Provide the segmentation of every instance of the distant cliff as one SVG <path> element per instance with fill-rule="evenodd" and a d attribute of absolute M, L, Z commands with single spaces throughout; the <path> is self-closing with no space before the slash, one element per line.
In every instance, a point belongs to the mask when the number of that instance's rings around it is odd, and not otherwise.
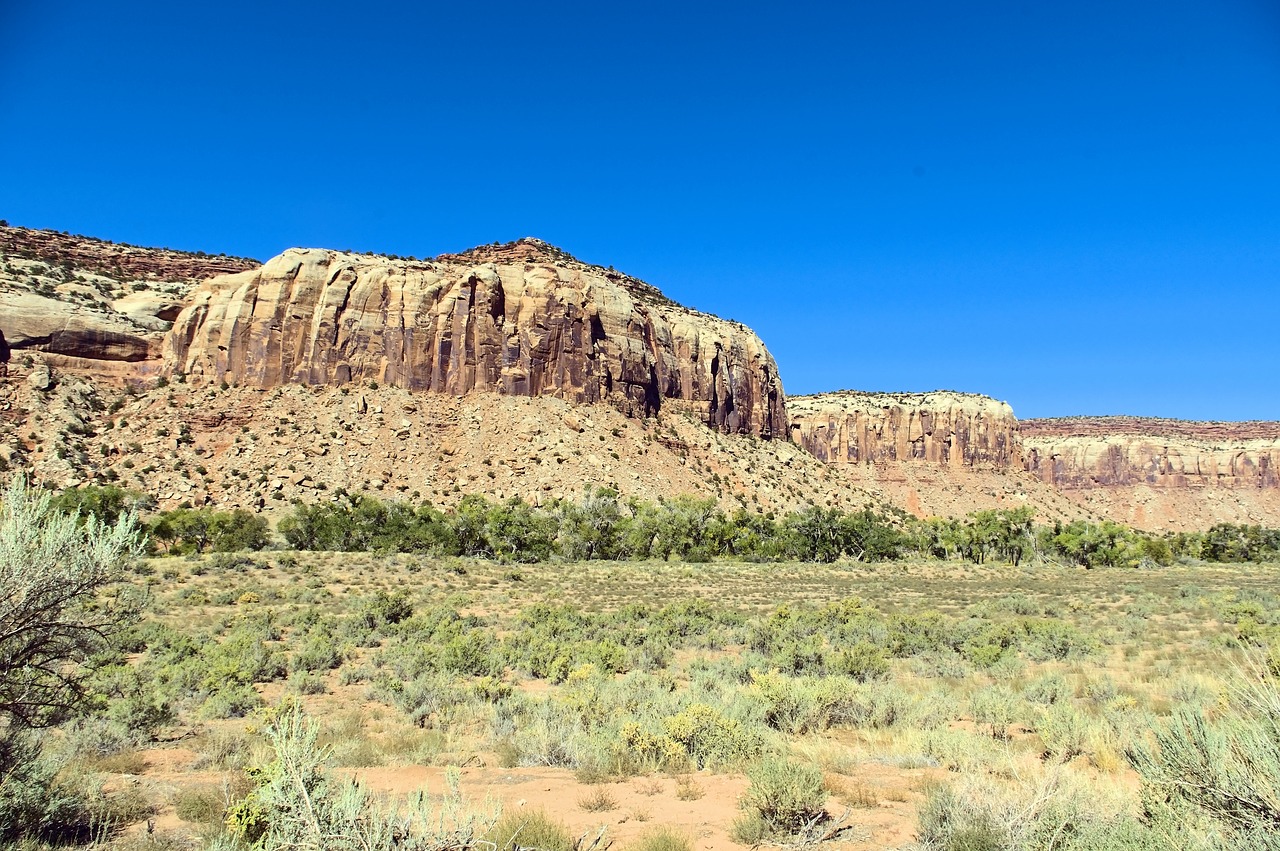
<path fill-rule="evenodd" d="M 241 271 L 258 266 L 260 262 L 252 259 L 159 248 L 142 247 L 53 231 L 0 225 L 0 252 L 20 258 L 40 261 L 49 265 L 93 273 L 118 281 L 152 280 L 157 281 L 197 281 L 216 275 Z"/>
<path fill-rule="evenodd" d="M 687 309 L 665 298 L 655 287 L 616 272 L 585 264 L 538 240 L 527 239 L 421 262 L 313 249 L 291 249 L 256 270 L 210 279 L 191 295 L 165 342 L 165 368 L 202 380 L 262 388 L 288 384 L 333 385 L 374 381 L 415 390 L 458 395 L 477 390 L 515 396 L 549 395 L 575 402 L 608 402 L 639 417 L 658 412 L 668 399 L 698 406 L 706 423 L 720 431 L 769 437 L 788 434 L 784 397 L 775 362 L 758 337 L 745 326 Z"/>
<path fill-rule="evenodd" d="M 1165 488 L 1280 488 L 1280 422 L 1215 423 L 1127 417 L 1075 417 L 1071 418 L 1025 420 L 1022 424 L 1025 469 L 1050 484 L 1066 489 L 1144 485 Z"/>
<path fill-rule="evenodd" d="M 793 440 L 818 458 L 835 464 L 872 464 L 890 461 L 918 461 L 952 467 L 986 466 L 1006 469 L 1020 463 L 1018 424 L 1009 405 L 984 396 L 943 391 L 915 394 L 844 391 L 806 396 L 790 396 L 787 401 Z"/>

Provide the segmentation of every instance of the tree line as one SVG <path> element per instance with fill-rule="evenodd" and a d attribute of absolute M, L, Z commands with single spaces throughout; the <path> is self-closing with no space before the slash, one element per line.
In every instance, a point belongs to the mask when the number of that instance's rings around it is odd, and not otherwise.
<path fill-rule="evenodd" d="M 1020 564 L 1027 559 L 1048 559 L 1089 568 L 1170 564 L 1179 559 L 1230 563 L 1280 560 L 1280 529 L 1222 522 L 1202 532 L 1145 533 L 1111 521 L 1078 520 L 1037 525 L 1032 507 L 979 510 L 960 518 L 915 518 L 894 507 L 869 505 L 854 512 L 814 505 L 783 514 L 723 510 L 713 498 L 686 495 L 652 501 L 621 497 L 608 488 L 593 488 L 576 501 L 559 499 L 535 506 L 517 497 L 500 501 L 469 493 L 450 511 L 424 503 L 382 500 L 369 495 L 337 491 L 331 500 L 309 504 L 296 502 L 278 524 L 277 532 L 287 546 L 298 550 L 399 552 L 487 558 L 505 562 L 672 559 L 704 563 L 717 558 L 767 562 L 798 561 L 829 563 L 842 559 L 867 562 L 917 558 Z M 175 554 L 259 550 L 277 543 L 264 517 L 243 509 L 182 508 L 148 514 L 144 529 L 151 552 Z M 89 486 L 61 492 L 53 506 L 111 523 L 128 510 L 145 514 L 152 505 L 146 496 L 114 486 Z"/>

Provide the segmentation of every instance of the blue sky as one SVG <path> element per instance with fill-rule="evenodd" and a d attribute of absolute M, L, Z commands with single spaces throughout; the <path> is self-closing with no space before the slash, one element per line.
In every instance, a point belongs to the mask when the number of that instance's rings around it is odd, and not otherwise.
<path fill-rule="evenodd" d="M 679 301 L 753 326 L 775 354 L 788 393 L 843 389 L 979 391 L 1009 401 L 1021 417 L 1125 413 L 1188 419 L 1280 419 L 1280 5 L 1262 0 L 1201 2 L 555 3 L 107 3 L 0 0 L 0 219 L 130 242 L 267 258 L 295 244 L 425 256 L 530 234 L 652 282 Z"/>

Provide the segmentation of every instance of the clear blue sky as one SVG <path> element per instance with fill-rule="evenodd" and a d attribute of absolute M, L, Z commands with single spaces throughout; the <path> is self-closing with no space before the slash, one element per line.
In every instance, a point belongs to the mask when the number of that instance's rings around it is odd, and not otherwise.
<path fill-rule="evenodd" d="M 267 258 L 295 244 L 423 256 L 531 234 L 654 283 L 679 301 L 753 326 L 774 352 L 789 394 L 840 388 L 979 391 L 1009 401 L 1020 416 L 1124 413 L 1198 419 L 1280 419 L 1280 4 L 1273 0 L 1125 2 L 584 3 L 63 2 L 0 0 L 0 219 L 128 242 Z"/>

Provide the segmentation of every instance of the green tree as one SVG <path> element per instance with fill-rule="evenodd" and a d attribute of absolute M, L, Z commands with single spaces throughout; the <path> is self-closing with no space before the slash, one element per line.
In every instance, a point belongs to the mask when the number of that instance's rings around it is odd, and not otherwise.
<path fill-rule="evenodd" d="M 269 543 L 268 524 L 265 518 L 244 509 L 236 509 L 230 512 L 218 512 L 213 515 L 211 525 L 211 535 L 212 549 L 216 552 L 235 552 L 249 550 L 257 551 L 263 549 Z"/>
<path fill-rule="evenodd" d="M 504 503 L 491 507 L 485 516 L 484 537 L 490 552 L 501 561 L 540 562 L 549 558 L 553 547 L 555 532 L 555 521 L 550 517 L 538 511 L 518 497 L 513 497 Z"/>
<path fill-rule="evenodd" d="M 64 490 L 51 500 L 51 507 L 66 514 L 77 514 L 84 520 L 93 516 L 104 526 L 114 526 L 121 517 L 130 513 L 138 513 L 153 507 L 154 501 L 148 496 L 137 491 L 124 489 L 114 485 L 100 486 L 87 485 Z"/>
<path fill-rule="evenodd" d="M 810 505 L 800 511 L 788 515 L 783 519 L 782 526 L 787 539 L 786 547 L 789 555 L 799 560 L 826 563 L 833 562 L 839 558 L 844 549 L 843 513 L 838 509 Z"/>
<path fill-rule="evenodd" d="M 561 555 L 570 560 L 614 559 L 620 555 L 622 550 L 622 539 L 627 524 L 615 491 L 605 488 L 598 488 L 593 491 L 588 491 L 580 505 L 564 502 L 559 507 L 559 530 L 556 545 Z"/>

